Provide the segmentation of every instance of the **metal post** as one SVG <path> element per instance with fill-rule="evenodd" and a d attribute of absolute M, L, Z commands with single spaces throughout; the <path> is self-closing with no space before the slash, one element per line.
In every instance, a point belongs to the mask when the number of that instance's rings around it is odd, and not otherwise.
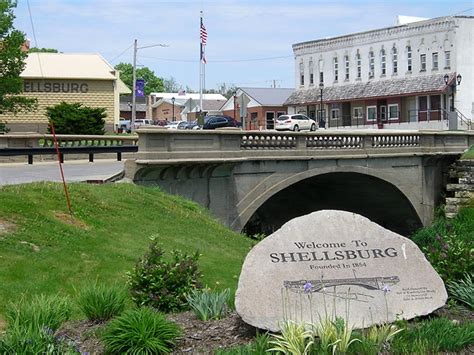
<path fill-rule="evenodd" d="M 176 98 L 172 97 L 172 121 L 175 121 L 175 117 L 174 113 L 175 105 L 174 107 L 175 103 L 175 99 Z"/>
<path fill-rule="evenodd" d="M 323 107 L 323 93 L 324 85 L 322 81 L 321 81 L 319 85 L 320 89 L 320 116 L 319 127 L 321 128 L 325 128 L 324 117 L 323 112 L 324 114 Z"/>
<path fill-rule="evenodd" d="M 133 62 L 132 79 L 133 83 L 132 84 L 132 109 L 131 126 L 131 130 L 134 130 L 135 126 L 136 114 L 136 70 L 137 50 L 137 39 L 135 39 L 134 42 Z"/>

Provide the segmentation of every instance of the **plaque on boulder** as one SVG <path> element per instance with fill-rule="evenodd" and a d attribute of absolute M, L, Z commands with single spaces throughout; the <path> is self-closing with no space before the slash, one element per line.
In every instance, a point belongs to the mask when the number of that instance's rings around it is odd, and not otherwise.
<path fill-rule="evenodd" d="M 285 320 L 316 323 L 322 318 L 343 317 L 351 327 L 362 328 L 376 324 L 425 315 L 444 305 L 447 299 L 447 294 L 442 280 L 416 245 L 410 240 L 384 228 L 364 217 L 350 212 L 330 210 L 323 210 L 291 220 L 274 233 L 257 244 L 249 253 L 244 262 L 239 280 L 235 303 L 237 311 L 245 322 L 258 328 L 278 331 Z"/>

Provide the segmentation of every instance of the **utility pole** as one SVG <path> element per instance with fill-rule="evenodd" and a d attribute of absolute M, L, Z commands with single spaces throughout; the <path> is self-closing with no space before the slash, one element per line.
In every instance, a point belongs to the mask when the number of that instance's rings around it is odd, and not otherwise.
<path fill-rule="evenodd" d="M 138 49 L 141 49 L 153 47 L 169 47 L 169 45 L 163 44 L 158 44 L 140 47 L 137 46 L 137 39 L 135 39 L 134 42 L 133 60 L 132 81 L 133 81 L 132 86 L 132 109 L 131 126 L 131 130 L 134 130 L 134 128 L 136 117 L 136 69 L 137 55 Z"/>
<path fill-rule="evenodd" d="M 136 114 L 136 69 L 137 49 L 138 51 L 137 43 L 137 39 L 135 39 L 134 42 L 133 60 L 132 81 L 133 82 L 132 87 L 132 107 L 131 126 L 131 130 L 134 130 L 135 126 Z"/>

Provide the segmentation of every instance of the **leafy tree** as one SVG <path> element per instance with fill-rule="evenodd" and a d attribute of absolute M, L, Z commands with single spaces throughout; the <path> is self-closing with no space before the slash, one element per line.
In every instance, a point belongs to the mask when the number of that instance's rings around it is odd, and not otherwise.
<path fill-rule="evenodd" d="M 177 82 L 175 78 L 171 76 L 171 77 L 167 79 L 163 79 L 164 87 L 164 92 L 172 93 L 174 92 L 178 92 L 180 88 L 180 86 Z"/>
<path fill-rule="evenodd" d="M 13 21 L 15 17 L 13 13 L 13 9 L 16 5 L 16 1 L 10 0 L 0 0 L 0 114 L 11 113 L 15 114 L 22 111 L 30 111 L 36 108 L 36 99 L 28 98 L 20 95 L 23 90 L 23 80 L 19 77 L 25 66 L 25 60 L 27 53 L 22 52 L 20 48 L 25 41 L 25 34 L 13 28 Z"/>
<path fill-rule="evenodd" d="M 105 108 L 93 108 L 84 106 L 80 103 L 71 103 L 61 102 L 61 103 L 51 107 L 47 107 L 46 110 L 49 121 L 54 124 L 55 132 L 59 134 L 72 134 L 95 135 L 102 135 L 106 133 L 104 128 L 105 122 L 104 118 L 106 117 Z M 48 130 L 51 134 L 51 129 L 49 126 Z"/>
<path fill-rule="evenodd" d="M 60 52 L 56 49 L 50 48 L 43 48 L 33 47 L 29 49 L 29 53 L 58 53 Z"/>
<path fill-rule="evenodd" d="M 136 78 L 145 80 L 145 94 L 148 95 L 152 92 L 163 92 L 164 88 L 164 84 L 162 78 L 157 77 L 153 71 L 146 67 L 136 68 Z M 120 71 L 120 77 L 123 82 L 132 90 L 133 84 L 133 68 L 132 64 L 128 63 L 120 63 L 115 66 L 115 69 Z"/>

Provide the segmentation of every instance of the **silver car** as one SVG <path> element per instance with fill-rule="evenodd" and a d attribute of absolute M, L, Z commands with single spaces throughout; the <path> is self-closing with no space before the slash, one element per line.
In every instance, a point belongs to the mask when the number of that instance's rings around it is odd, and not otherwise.
<path fill-rule="evenodd" d="M 283 115 L 279 116 L 276 120 L 275 129 L 278 130 L 289 130 L 297 132 L 301 130 L 307 130 L 314 131 L 317 129 L 317 125 L 315 121 L 306 116 L 302 114 L 293 114 L 289 115 Z"/>

